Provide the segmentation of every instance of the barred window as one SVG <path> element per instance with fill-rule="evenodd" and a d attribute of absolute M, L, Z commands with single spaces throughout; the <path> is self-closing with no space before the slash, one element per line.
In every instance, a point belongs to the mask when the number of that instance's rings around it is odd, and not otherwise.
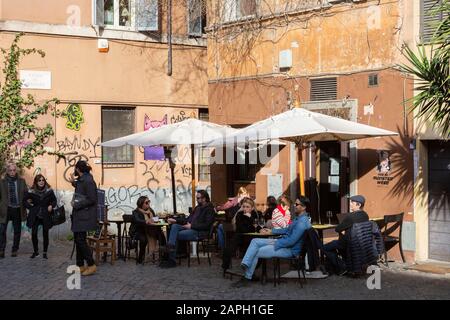
<path fill-rule="evenodd" d="M 102 110 L 102 141 L 106 141 L 114 139 L 134 133 L 135 129 L 135 108 L 124 108 L 116 107 L 118 108 L 104 107 Z M 119 147 L 102 147 L 102 158 L 104 164 L 134 164 L 134 147 L 129 145 Z"/>
<path fill-rule="evenodd" d="M 325 78 L 311 79 L 310 82 L 311 86 L 310 93 L 310 101 L 314 101 L 337 100 L 337 77 L 331 78 Z"/>

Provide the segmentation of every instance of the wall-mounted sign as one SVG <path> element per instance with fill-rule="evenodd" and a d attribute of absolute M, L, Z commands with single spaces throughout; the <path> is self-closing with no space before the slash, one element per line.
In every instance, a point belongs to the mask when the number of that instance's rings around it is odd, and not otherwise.
<path fill-rule="evenodd" d="M 391 180 L 392 182 L 393 178 L 391 175 L 392 167 L 392 166 L 389 152 L 385 150 L 378 150 L 377 153 L 377 162 L 376 171 L 377 175 L 372 178 L 377 181 L 377 185 L 388 185 Z"/>
<path fill-rule="evenodd" d="M 51 90 L 51 71 L 38 71 L 24 70 L 20 70 L 20 79 L 22 82 L 22 89 L 36 89 Z"/>
<path fill-rule="evenodd" d="M 268 175 L 268 180 L 267 178 L 268 186 L 268 195 L 273 196 L 277 198 L 283 194 L 283 175 L 281 174 L 275 174 L 273 175 Z"/>

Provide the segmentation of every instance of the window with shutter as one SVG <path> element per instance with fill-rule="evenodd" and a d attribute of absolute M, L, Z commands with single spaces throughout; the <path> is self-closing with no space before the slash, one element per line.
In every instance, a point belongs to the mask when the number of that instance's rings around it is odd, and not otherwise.
<path fill-rule="evenodd" d="M 123 30 L 154 31 L 159 31 L 159 11 L 158 0 L 93 0 L 93 24 L 97 26 Z"/>
<path fill-rule="evenodd" d="M 442 2 L 442 0 L 421 0 L 421 37 L 424 42 L 429 42 L 431 39 L 436 29 L 439 22 L 443 21 L 443 12 L 439 13 L 431 14 Z"/>
<path fill-rule="evenodd" d="M 311 86 L 310 91 L 310 100 L 312 101 L 337 100 L 337 77 L 332 78 L 327 78 L 311 79 L 310 82 Z"/>
<path fill-rule="evenodd" d="M 137 0 L 136 13 L 136 19 L 137 17 L 136 25 L 138 31 L 159 31 L 159 11 L 158 0 Z"/>
<path fill-rule="evenodd" d="M 206 27 L 206 9 L 205 0 L 188 0 L 188 34 L 192 36 L 202 36 Z"/>
<path fill-rule="evenodd" d="M 257 6 L 258 8 L 257 1 L 259 0 L 223 0 L 222 3 L 223 7 L 222 8 L 222 21 L 227 22 L 238 20 L 242 18 L 254 16 L 257 14 Z"/>

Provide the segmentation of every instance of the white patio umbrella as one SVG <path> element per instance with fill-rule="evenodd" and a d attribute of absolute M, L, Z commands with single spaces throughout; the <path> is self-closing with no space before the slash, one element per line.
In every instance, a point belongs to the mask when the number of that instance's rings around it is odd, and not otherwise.
<path fill-rule="evenodd" d="M 195 146 L 201 147 L 214 140 L 220 140 L 237 132 L 237 129 L 208 122 L 193 118 L 191 118 L 180 122 L 163 126 L 146 131 L 129 135 L 105 142 L 100 145 L 104 147 L 117 147 L 125 145 L 142 146 L 152 146 L 159 145 L 165 147 L 166 158 L 169 158 L 172 177 L 173 205 L 174 213 L 176 213 L 175 183 L 173 171 L 174 169 L 174 164 L 170 156 L 171 148 L 177 145 L 191 145 L 192 181 L 192 206 L 195 207 L 195 177 L 194 150 Z"/>
<path fill-rule="evenodd" d="M 277 139 L 287 140 L 295 143 L 299 154 L 299 167 L 300 189 L 302 196 L 304 193 L 302 159 L 302 146 L 304 142 L 321 141 L 331 141 L 335 140 L 344 141 L 372 137 L 397 135 L 397 133 L 390 131 L 318 113 L 309 111 L 303 108 L 295 108 L 290 110 L 255 123 L 236 132 L 230 135 L 225 139 L 212 141 L 208 146 L 216 146 L 226 144 L 242 143 L 246 141 L 255 141 Z"/>

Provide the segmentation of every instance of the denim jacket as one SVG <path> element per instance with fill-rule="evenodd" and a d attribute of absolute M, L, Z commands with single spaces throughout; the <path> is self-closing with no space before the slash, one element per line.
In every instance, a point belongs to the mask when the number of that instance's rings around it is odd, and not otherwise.
<path fill-rule="evenodd" d="M 303 241 L 302 236 L 306 230 L 312 227 L 307 214 L 303 214 L 300 216 L 295 218 L 292 222 L 287 229 L 276 231 L 280 234 L 286 232 L 283 236 L 275 241 L 275 245 L 274 246 L 275 250 L 283 248 L 290 248 L 294 256 L 299 254 L 300 252 Z"/>

